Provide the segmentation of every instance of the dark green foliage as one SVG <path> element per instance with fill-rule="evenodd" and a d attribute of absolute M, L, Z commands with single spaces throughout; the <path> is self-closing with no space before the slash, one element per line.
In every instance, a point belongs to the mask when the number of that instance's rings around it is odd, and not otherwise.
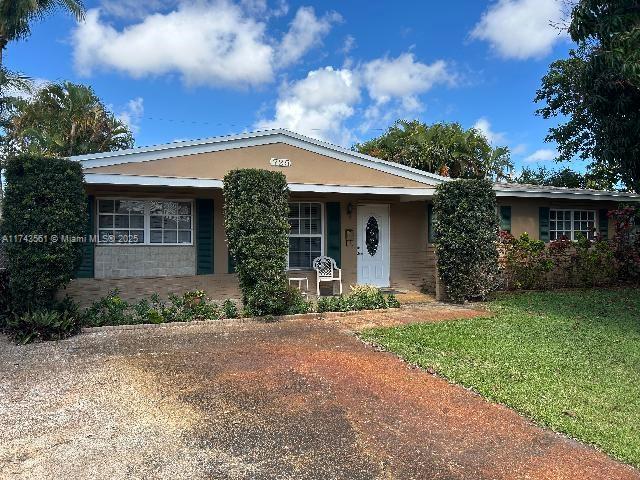
<path fill-rule="evenodd" d="M 438 257 L 437 263 L 440 276 L 444 282 L 447 295 L 452 301 L 461 302 L 467 299 L 476 299 L 483 298 L 496 287 L 496 278 L 498 271 L 498 254 L 497 250 L 498 230 L 498 221 L 496 213 L 496 197 L 490 182 L 486 180 L 459 180 L 441 184 L 437 188 L 437 193 L 434 199 L 434 211 L 436 215 L 435 230 L 437 239 L 436 250 Z"/>
<path fill-rule="evenodd" d="M 536 95 L 536 101 L 546 102 L 546 106 L 538 110 L 538 114 L 546 118 L 560 117 L 568 120 L 550 129 L 547 139 L 557 143 L 561 160 L 572 160 L 575 156 L 591 161 L 589 173 L 610 184 L 621 182 L 629 189 L 640 192 L 640 11 L 637 0 L 578 0 L 572 11 L 569 33 L 578 48 L 569 52 L 569 58 L 553 62 Z"/>
<path fill-rule="evenodd" d="M 505 179 L 513 166 L 508 148 L 504 146 L 493 148 L 483 133 L 474 128 L 465 131 L 459 123 L 439 123 L 427 125 L 417 120 L 409 121 L 398 120 L 381 136 L 352 147 L 357 151 L 386 160 L 404 164 L 414 168 L 455 178 L 486 178 Z"/>
<path fill-rule="evenodd" d="M 317 308 L 317 312 L 321 313 L 326 312 L 337 312 L 380 309 L 391 308 L 399 308 L 400 304 L 395 296 L 391 294 L 385 297 L 381 290 L 376 287 L 368 285 L 359 285 L 351 288 L 351 292 L 345 295 L 326 297 L 322 297 L 318 299 Z"/>
<path fill-rule="evenodd" d="M 231 300 L 228 299 L 223 302 L 222 308 L 224 313 L 224 317 L 230 319 L 237 318 L 239 314 L 238 309 L 235 303 Z"/>
<path fill-rule="evenodd" d="M 0 332 L 6 327 L 6 321 L 8 316 L 11 312 L 11 298 L 9 288 L 8 274 L 7 274 L 6 270 L 1 270 L 0 273 Z"/>
<path fill-rule="evenodd" d="M 611 190 L 615 187 L 614 183 L 591 173 L 582 174 L 567 167 L 557 170 L 550 170 L 543 166 L 532 168 L 525 166 L 519 175 L 514 181 L 521 184 L 545 185 L 548 186 L 574 188 L 583 188 L 603 190 Z"/>
<path fill-rule="evenodd" d="M 135 144 L 129 127 L 114 114 L 110 112 L 91 87 L 69 82 L 62 82 L 48 85 L 38 90 L 31 96 L 18 102 L 6 129 L 10 148 L 14 151 L 52 156 L 70 156 L 131 148 Z"/>
<path fill-rule="evenodd" d="M 83 177 L 80 163 L 62 159 L 33 156 L 19 156 L 9 160 L 6 172 L 7 187 L 3 204 L 3 217 L 2 232 L 6 257 L 12 308 L 17 313 L 24 313 L 27 309 L 36 310 L 51 308 L 57 291 L 69 282 L 80 262 L 82 242 L 72 241 L 74 237 L 84 239 L 87 222 L 87 205 L 83 185 Z M 57 242 L 52 239 L 57 235 Z"/>
<path fill-rule="evenodd" d="M 531 239 L 526 232 L 517 238 L 505 232 L 500 233 L 500 247 L 504 280 L 503 288 L 512 289 L 539 289 L 548 287 L 547 274 L 553 270 L 555 264 L 551 255 L 550 249 L 547 249 L 543 241 Z"/>
<path fill-rule="evenodd" d="M 286 178 L 282 173 L 256 169 L 242 169 L 229 172 L 224 178 L 225 226 L 229 250 L 233 258 L 243 297 L 243 302 L 246 314 L 250 316 L 279 315 L 289 313 L 290 301 L 294 300 L 290 292 L 286 274 L 289 226 L 288 219 L 288 200 L 289 194 Z"/>
<path fill-rule="evenodd" d="M 236 318 L 238 313 L 233 302 L 226 300 L 222 308 L 208 298 L 204 292 L 199 290 L 187 292 L 180 296 L 173 294 L 169 296 L 168 301 L 164 301 L 155 293 L 149 300 L 144 299 L 132 304 L 124 300 L 119 296 L 119 292 L 116 290 L 95 302 L 83 313 L 83 321 L 85 326 L 126 325 L 150 323 L 157 324 L 171 322 L 185 322 L 197 320 L 214 320 L 222 318 Z"/>
<path fill-rule="evenodd" d="M 82 325 L 77 306 L 67 297 L 62 301 L 57 303 L 50 309 L 33 310 L 22 313 L 10 313 L 7 317 L 4 329 L 16 343 L 23 344 L 35 341 L 58 340 L 66 338 L 79 332 Z"/>

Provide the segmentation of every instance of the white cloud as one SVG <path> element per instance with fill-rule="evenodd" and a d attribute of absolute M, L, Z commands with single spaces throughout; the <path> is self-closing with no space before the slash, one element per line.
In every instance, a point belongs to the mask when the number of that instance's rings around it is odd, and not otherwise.
<path fill-rule="evenodd" d="M 429 65 L 416 61 L 412 53 L 405 53 L 395 58 L 380 58 L 367 63 L 363 67 L 363 78 L 370 96 L 379 104 L 383 104 L 394 98 L 400 98 L 408 110 L 415 109 L 420 106 L 417 95 L 427 91 L 435 85 L 444 83 L 453 84 L 456 79 L 454 74 L 450 72 L 446 62 L 439 60 Z"/>
<path fill-rule="evenodd" d="M 538 58 L 549 54 L 555 43 L 566 37 L 566 32 L 561 32 L 554 25 L 562 21 L 564 17 L 562 9 L 562 0 L 498 0 L 491 5 L 471 32 L 471 38 L 487 41 L 491 46 L 501 57 L 516 59 Z"/>
<path fill-rule="evenodd" d="M 355 37 L 351 35 L 347 35 L 344 40 L 343 46 L 340 48 L 339 52 L 345 55 L 348 55 L 353 49 L 356 45 Z"/>
<path fill-rule="evenodd" d="M 289 31 L 285 34 L 280 44 L 278 52 L 278 65 L 285 66 L 293 63 L 297 61 L 309 50 L 320 43 L 323 37 L 330 31 L 332 24 L 341 20 L 340 15 L 334 12 L 325 15 L 321 18 L 316 17 L 313 7 L 300 7 L 290 25 Z"/>
<path fill-rule="evenodd" d="M 520 155 L 525 153 L 527 150 L 527 145 L 522 143 L 516 145 L 511 148 L 511 153 L 516 155 Z"/>
<path fill-rule="evenodd" d="M 88 75 L 97 67 L 116 69 L 137 77 L 179 72 L 185 83 L 192 85 L 223 85 L 240 86 L 255 85 L 270 81 L 273 77 L 272 59 L 273 49 L 265 40 L 265 25 L 245 16 L 238 7 L 222 0 L 213 4 L 199 2 L 181 4 L 178 9 L 167 14 L 156 14 L 148 16 L 141 22 L 119 31 L 112 26 L 101 21 L 99 9 L 88 10 L 85 22 L 79 24 L 74 34 L 75 42 L 75 65 L 80 72 Z"/>
<path fill-rule="evenodd" d="M 139 123 L 144 113 L 144 101 L 142 97 L 138 97 L 129 101 L 126 106 L 117 116 L 117 118 L 128 126 L 133 133 L 137 133 L 140 128 Z"/>
<path fill-rule="evenodd" d="M 505 142 L 505 134 L 502 132 L 495 132 L 492 130 L 490 122 L 485 117 L 481 117 L 474 124 L 473 128 L 479 131 L 486 137 L 490 144 L 495 146 Z"/>
<path fill-rule="evenodd" d="M 524 161 L 529 163 L 536 162 L 542 162 L 554 160 L 557 156 L 557 152 L 553 150 L 549 149 L 538 149 L 530 155 L 525 158 Z"/>
<path fill-rule="evenodd" d="M 346 144 L 351 141 L 350 134 L 344 126 L 344 121 L 353 115 L 355 111 L 354 107 L 360 101 L 360 91 L 357 79 L 353 72 L 347 69 L 335 69 L 331 67 L 325 67 L 308 73 L 307 77 L 298 81 L 283 86 L 275 108 L 275 115 L 273 119 L 262 119 L 257 124 L 257 128 L 287 128 L 314 137 L 342 144 Z"/>

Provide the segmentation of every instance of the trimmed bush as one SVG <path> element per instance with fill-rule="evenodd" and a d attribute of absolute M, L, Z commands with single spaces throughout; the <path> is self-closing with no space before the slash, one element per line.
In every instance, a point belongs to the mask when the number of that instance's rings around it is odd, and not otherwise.
<path fill-rule="evenodd" d="M 496 198 L 491 182 L 484 180 L 456 180 L 439 185 L 434 199 L 435 225 L 437 261 L 439 274 L 444 283 L 447 295 L 453 302 L 462 302 L 468 299 L 482 299 L 497 286 L 498 262 L 497 242 L 499 229 L 496 211 Z"/>
<path fill-rule="evenodd" d="M 289 290 L 286 273 L 290 226 L 288 222 L 288 203 L 289 193 L 286 178 L 282 173 L 256 169 L 241 169 L 229 172 L 224 179 L 224 219 L 229 251 L 234 260 L 246 314 L 251 316 L 278 315 L 290 313 L 291 302 L 298 302 L 299 298 Z"/>
<path fill-rule="evenodd" d="M 88 220 L 86 196 L 83 187 L 83 176 L 80 163 L 64 159 L 22 155 L 8 160 L 6 171 L 6 189 L 3 204 L 3 217 L 2 232 L 6 256 L 11 309 L 19 315 L 29 310 L 51 309 L 55 303 L 56 292 L 70 281 L 81 260 L 81 242 L 75 240 L 84 238 Z M 27 322 L 35 321 L 32 317 Z"/>

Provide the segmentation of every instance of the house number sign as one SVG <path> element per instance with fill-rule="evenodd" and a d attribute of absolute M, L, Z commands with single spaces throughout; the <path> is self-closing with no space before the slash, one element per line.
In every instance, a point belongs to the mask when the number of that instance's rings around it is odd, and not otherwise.
<path fill-rule="evenodd" d="M 271 158 L 270 160 L 270 164 L 271 166 L 284 167 L 290 167 L 292 163 L 290 159 L 282 158 Z"/>

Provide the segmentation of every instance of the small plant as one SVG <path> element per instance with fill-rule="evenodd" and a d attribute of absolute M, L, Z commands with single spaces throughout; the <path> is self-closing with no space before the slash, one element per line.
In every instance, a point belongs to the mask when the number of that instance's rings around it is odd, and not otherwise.
<path fill-rule="evenodd" d="M 34 341 L 55 340 L 63 339 L 73 335 L 79 332 L 81 327 L 81 322 L 75 311 L 41 310 L 15 315 L 7 320 L 7 330 L 16 343 L 23 344 L 29 343 Z"/>
<path fill-rule="evenodd" d="M 316 308 L 319 313 L 330 312 L 339 312 L 363 310 L 370 310 L 390 308 L 399 308 L 400 304 L 394 295 L 385 296 L 379 288 L 369 285 L 352 286 L 349 294 L 329 297 L 322 297 L 318 300 Z"/>
<path fill-rule="evenodd" d="M 84 313 L 84 325 L 94 327 L 108 325 L 120 325 L 140 323 L 144 315 L 140 312 L 141 307 L 135 312 L 140 315 L 134 316 L 130 310 L 130 305 L 119 296 L 119 292 L 117 289 L 93 303 Z"/>
<path fill-rule="evenodd" d="M 238 309 L 236 305 L 232 300 L 228 299 L 223 302 L 222 308 L 224 314 L 224 318 L 232 319 L 237 318 L 239 314 Z"/>
<path fill-rule="evenodd" d="M 400 302 L 398 300 L 394 294 L 389 294 L 386 299 L 388 308 L 400 308 L 401 306 Z"/>

